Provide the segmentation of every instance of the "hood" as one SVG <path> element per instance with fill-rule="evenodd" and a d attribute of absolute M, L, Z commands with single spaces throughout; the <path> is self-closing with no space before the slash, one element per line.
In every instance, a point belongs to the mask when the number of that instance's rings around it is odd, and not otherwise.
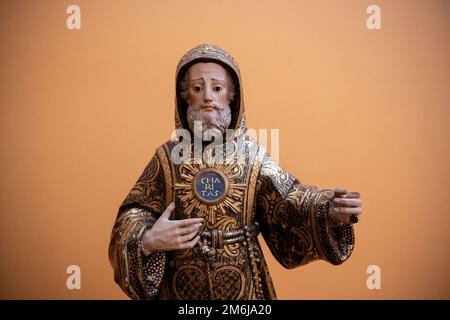
<path fill-rule="evenodd" d="M 179 84 L 187 69 L 192 65 L 198 62 L 214 62 L 219 64 L 228 70 L 230 74 L 233 78 L 235 83 L 235 96 L 234 100 L 230 105 L 232 113 L 232 118 L 229 129 L 235 129 L 234 135 L 231 137 L 235 138 L 246 131 L 246 123 L 243 96 L 242 86 L 240 73 L 238 65 L 231 55 L 221 48 L 211 44 L 201 44 L 191 49 L 181 58 L 176 70 L 176 87 L 175 110 L 175 123 L 176 129 L 189 129 L 186 112 L 188 107 L 187 103 L 181 97 Z"/>

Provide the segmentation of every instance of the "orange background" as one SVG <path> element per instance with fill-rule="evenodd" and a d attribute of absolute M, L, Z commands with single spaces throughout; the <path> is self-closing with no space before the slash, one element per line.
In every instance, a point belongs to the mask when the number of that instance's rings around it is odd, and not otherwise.
<path fill-rule="evenodd" d="M 141 173 L 157 146 L 169 138 L 173 128 L 174 77 L 177 61 L 187 50 L 198 44 L 208 42 L 221 46 L 233 54 L 241 67 L 249 127 L 257 128 L 280 128 L 280 163 L 304 183 L 325 187 L 343 186 L 363 194 L 363 220 L 356 226 L 357 246 L 351 259 L 337 268 L 320 261 L 292 270 L 285 270 L 265 251 L 278 295 L 282 299 L 383 299 L 450 298 L 449 227 L 449 165 L 450 1 L 444 1 L 75 1 L 81 8 L 81 30 L 67 30 L 66 23 L 68 1 L 11 1 L 0 1 L 0 121 L 1 165 L 0 194 L 0 299 L 121 299 L 126 297 L 114 282 L 107 254 L 110 233 L 119 205 Z M 73 263 L 81 267 L 81 290 L 67 290 L 65 269 Z M 382 29 L 371 31 L 366 28 L 367 8 L 370 4 L 380 5 Z M 381 290 L 368 290 L 366 268 L 373 264 L 381 267 Z"/>

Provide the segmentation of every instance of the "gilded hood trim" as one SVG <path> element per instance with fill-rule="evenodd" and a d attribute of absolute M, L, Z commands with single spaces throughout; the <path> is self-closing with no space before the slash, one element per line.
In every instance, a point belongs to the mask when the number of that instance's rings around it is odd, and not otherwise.
<path fill-rule="evenodd" d="M 235 138 L 246 131 L 246 121 L 241 78 L 239 66 L 231 55 L 220 47 L 210 44 L 201 44 L 188 51 L 180 60 L 177 67 L 175 81 L 176 79 L 175 112 L 175 125 L 176 129 L 184 128 L 188 129 L 189 128 L 186 122 L 184 110 L 186 107 L 186 102 L 184 102 L 180 95 L 179 81 L 184 74 L 188 67 L 197 62 L 216 62 L 227 68 L 231 75 L 235 79 L 236 93 L 235 98 L 231 105 L 233 117 L 229 129 L 236 129 L 233 138 Z"/>

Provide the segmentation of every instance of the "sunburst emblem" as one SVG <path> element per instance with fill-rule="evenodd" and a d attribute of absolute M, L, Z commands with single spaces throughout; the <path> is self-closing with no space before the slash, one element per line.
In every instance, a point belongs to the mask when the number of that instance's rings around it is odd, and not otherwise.
<path fill-rule="evenodd" d="M 217 213 L 228 214 L 237 214 L 240 210 L 242 203 L 243 195 L 246 188 L 246 184 L 237 182 L 242 173 L 242 169 L 237 161 L 219 161 L 213 157 L 212 152 L 206 152 L 204 156 L 199 159 L 192 159 L 190 163 L 184 162 L 180 164 L 179 169 L 181 181 L 174 186 L 183 207 L 183 211 L 186 216 L 192 216 L 193 211 L 198 217 L 208 217 L 208 221 L 212 224 L 216 223 L 216 219 Z"/>

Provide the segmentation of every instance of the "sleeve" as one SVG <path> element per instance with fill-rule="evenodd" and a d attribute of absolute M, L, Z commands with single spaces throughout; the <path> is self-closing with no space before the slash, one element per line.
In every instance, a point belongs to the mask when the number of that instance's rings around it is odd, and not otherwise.
<path fill-rule="evenodd" d="M 333 190 L 319 190 L 313 186 L 302 185 L 298 180 L 284 170 L 266 154 L 262 163 L 257 183 L 256 206 L 256 213 L 260 226 L 262 234 L 271 252 L 280 264 L 289 269 L 297 267 L 319 259 L 324 260 L 334 265 L 339 265 L 348 259 L 353 251 L 354 243 L 354 231 L 352 225 L 337 226 L 330 221 L 328 213 L 334 194 Z"/>
<path fill-rule="evenodd" d="M 152 227 L 165 208 L 165 188 L 164 177 L 159 159 L 155 154 L 134 186 L 121 205 L 112 231 L 109 247 L 109 259 L 114 271 L 114 280 L 131 299 L 156 299 L 164 277 L 166 261 L 165 251 L 155 251 L 149 254 L 144 251 L 141 240 L 144 233 L 147 229 Z"/>

